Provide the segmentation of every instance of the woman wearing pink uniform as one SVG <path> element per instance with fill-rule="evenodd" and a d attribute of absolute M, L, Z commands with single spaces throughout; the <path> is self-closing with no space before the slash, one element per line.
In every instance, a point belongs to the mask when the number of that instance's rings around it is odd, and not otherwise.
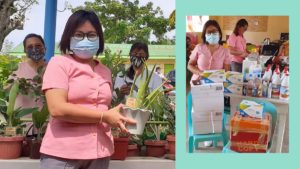
<path fill-rule="evenodd" d="M 190 59 L 188 63 L 188 70 L 190 70 L 193 74 L 192 78 L 191 79 L 191 85 L 193 85 L 192 82 L 195 81 L 200 80 L 202 74 L 204 70 L 210 70 L 225 69 L 225 71 L 229 71 L 230 67 L 230 59 L 228 50 L 224 48 L 221 44 L 222 36 L 222 32 L 218 23 L 214 20 L 208 20 L 204 25 L 201 38 L 203 43 L 196 46 L 192 52 L 190 56 Z"/>
<path fill-rule="evenodd" d="M 128 119 L 121 114 L 122 108 L 122 104 L 112 109 L 110 106 L 112 98 L 112 82 L 110 70 L 98 61 L 93 59 L 93 55 L 99 55 L 104 50 L 104 43 L 102 27 L 97 15 L 92 11 L 79 10 L 71 15 L 66 24 L 60 43 L 60 49 L 63 55 L 54 57 L 50 61 L 44 75 L 42 88 L 45 93 L 51 117 L 42 144 L 40 151 L 42 153 L 41 160 L 41 169 L 61 169 L 65 168 L 72 169 L 107 169 L 109 164 L 109 157 L 114 153 L 113 138 L 111 132 L 111 127 L 117 127 L 126 132 L 125 123 L 135 123 L 132 119 Z"/>
<path fill-rule="evenodd" d="M 249 53 L 246 49 L 246 40 L 244 37 L 244 32 L 247 30 L 248 26 L 248 22 L 244 19 L 240 19 L 236 24 L 235 28 L 233 32 L 230 36 L 227 42 L 228 42 L 229 49 L 231 58 L 232 58 L 231 63 L 231 70 L 234 71 L 238 72 L 242 72 L 242 65 L 243 61 L 249 54 Z"/>

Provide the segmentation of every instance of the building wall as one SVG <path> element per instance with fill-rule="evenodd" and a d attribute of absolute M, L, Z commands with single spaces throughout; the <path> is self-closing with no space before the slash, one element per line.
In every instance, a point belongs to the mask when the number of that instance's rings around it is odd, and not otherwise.
<path fill-rule="evenodd" d="M 263 28 L 261 29 L 266 31 L 258 32 L 250 31 L 246 31 L 245 36 L 247 43 L 251 43 L 256 45 L 260 45 L 264 39 L 268 37 L 269 39 L 270 37 L 271 41 L 275 40 L 279 40 L 280 36 L 280 33 L 288 33 L 289 31 L 289 17 L 287 16 L 267 16 L 267 20 L 266 29 Z M 211 19 L 217 20 L 222 30 L 223 34 L 223 40 L 226 40 L 226 35 L 231 35 L 233 30 L 224 30 L 224 24 L 224 20 L 223 16 L 210 16 L 210 20 Z M 196 34 L 199 43 L 202 42 L 201 37 L 202 33 L 200 32 L 196 32 L 192 34 Z M 236 17 L 232 17 L 232 20 L 236 20 Z M 230 18 L 229 16 L 226 20 Z M 225 26 L 225 27 L 229 27 L 227 26 Z"/>

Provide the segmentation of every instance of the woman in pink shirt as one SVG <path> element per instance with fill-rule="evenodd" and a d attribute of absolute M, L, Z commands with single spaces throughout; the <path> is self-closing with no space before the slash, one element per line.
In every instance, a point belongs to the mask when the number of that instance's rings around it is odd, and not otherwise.
<path fill-rule="evenodd" d="M 104 50 L 104 43 L 102 27 L 97 15 L 92 11 L 79 10 L 71 15 L 66 24 L 60 43 L 60 49 L 63 55 L 54 57 L 50 61 L 44 75 L 42 88 L 45 94 L 49 110 L 51 116 L 49 122 L 40 150 L 42 154 L 41 159 L 41 169 L 61 169 L 65 168 L 72 169 L 77 169 L 81 168 L 88 169 L 107 169 L 109 164 L 109 157 L 114 153 L 113 138 L 111 132 L 111 126 L 120 128 L 123 132 L 128 132 L 125 127 L 125 123 L 136 123 L 131 119 L 127 118 L 122 115 L 122 105 L 112 108 L 110 106 L 112 98 L 112 84 L 111 73 L 109 69 L 98 61 L 93 59 L 93 55 L 99 55 Z"/>
<path fill-rule="evenodd" d="M 9 79 L 15 79 L 19 78 L 32 79 L 38 74 L 37 72 L 38 68 L 43 67 L 46 65 L 44 60 L 45 50 L 45 44 L 43 39 L 40 35 L 34 34 L 29 34 L 24 38 L 23 42 L 24 50 L 28 59 L 26 59 L 26 61 L 18 63 L 18 69 L 12 73 L 14 74 L 10 76 Z M 16 99 L 15 108 L 16 109 L 20 107 L 25 108 L 30 108 L 37 107 L 42 108 L 42 102 L 41 100 L 37 100 L 28 95 L 23 95 L 19 93 Z M 31 117 L 31 115 L 27 116 L 25 117 Z"/>
<path fill-rule="evenodd" d="M 204 25 L 201 38 L 203 43 L 196 46 L 192 52 L 190 56 L 190 59 L 188 63 L 188 70 L 190 70 L 193 74 L 191 81 L 191 85 L 193 85 L 192 82 L 197 81 L 201 79 L 201 76 L 204 70 L 210 70 L 225 69 L 227 72 L 230 68 L 230 61 L 229 54 L 228 50 L 224 48 L 221 44 L 222 36 L 222 32 L 218 23 L 214 20 L 208 20 Z"/>
<path fill-rule="evenodd" d="M 244 19 L 240 19 L 236 24 L 235 28 L 233 32 L 230 36 L 228 40 L 228 44 L 231 58 L 232 58 L 231 63 L 231 71 L 242 72 L 242 65 L 243 61 L 249 54 L 249 53 L 246 49 L 246 39 L 245 39 L 243 34 L 244 34 L 248 27 L 248 22 Z"/>

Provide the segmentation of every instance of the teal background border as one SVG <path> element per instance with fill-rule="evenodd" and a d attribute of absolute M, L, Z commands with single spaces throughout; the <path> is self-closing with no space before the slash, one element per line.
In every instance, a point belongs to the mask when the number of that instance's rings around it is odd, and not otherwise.
<path fill-rule="evenodd" d="M 300 7 L 299 1 L 285 0 L 286 1 L 274 0 L 252 0 L 248 1 L 228 0 L 177 0 L 176 3 L 176 95 L 177 93 L 176 101 L 177 105 L 176 110 L 176 169 L 207 168 L 228 168 L 232 169 L 239 168 L 247 169 L 260 168 L 268 168 L 272 169 L 281 168 L 289 168 L 293 166 L 300 166 L 300 121 L 300 106 L 300 89 L 300 61 L 300 42 Z M 185 82 L 186 78 L 185 55 L 185 34 L 186 28 L 185 17 L 189 15 L 231 15 L 235 16 L 244 15 L 264 15 L 268 16 L 279 15 L 289 16 L 290 50 L 290 100 L 289 117 L 290 121 L 289 132 L 289 153 L 263 154 L 237 154 L 197 153 L 189 154 L 186 150 L 186 95 Z"/>

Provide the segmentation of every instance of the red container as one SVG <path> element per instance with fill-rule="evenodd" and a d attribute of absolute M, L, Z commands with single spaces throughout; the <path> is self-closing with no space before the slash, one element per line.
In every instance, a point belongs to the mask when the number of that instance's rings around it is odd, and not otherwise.
<path fill-rule="evenodd" d="M 167 143 L 167 141 L 165 140 L 145 140 L 144 144 L 146 145 L 146 154 L 147 156 L 160 157 L 164 156 L 166 152 L 165 147 Z"/>
<path fill-rule="evenodd" d="M 130 144 L 132 145 L 128 145 L 127 157 L 128 156 L 139 156 L 139 150 L 137 144 Z"/>
<path fill-rule="evenodd" d="M 231 142 L 230 149 L 237 152 L 250 153 L 263 153 L 267 151 L 269 139 L 270 139 L 270 117 L 267 113 L 263 119 L 252 118 L 248 117 L 242 117 L 237 113 L 232 117 L 230 127 L 230 138 Z"/>
<path fill-rule="evenodd" d="M 24 137 L 22 136 L 6 137 L 0 136 L 0 159 L 15 159 L 21 156 L 22 145 Z"/>
<path fill-rule="evenodd" d="M 176 141 L 175 135 L 169 135 L 167 136 L 168 146 L 169 154 L 175 154 L 175 139 Z"/>
<path fill-rule="evenodd" d="M 129 138 L 114 138 L 114 150 L 115 150 L 112 156 L 111 157 L 112 160 L 125 160 L 125 159 L 127 156 L 128 146 Z"/>

